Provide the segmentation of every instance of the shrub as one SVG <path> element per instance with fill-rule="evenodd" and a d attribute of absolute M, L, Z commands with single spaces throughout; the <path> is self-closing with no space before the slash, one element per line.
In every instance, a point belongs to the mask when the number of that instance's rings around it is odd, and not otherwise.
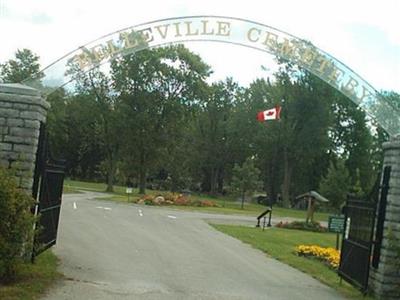
<path fill-rule="evenodd" d="M 160 195 L 163 196 L 166 201 L 170 201 L 174 202 L 176 199 L 177 198 L 175 194 L 171 192 L 167 192 Z"/>
<path fill-rule="evenodd" d="M 186 197 L 182 195 L 180 195 L 175 199 L 174 204 L 177 205 L 181 205 L 183 206 L 190 205 L 190 200 Z"/>
<path fill-rule="evenodd" d="M 306 222 L 302 221 L 284 222 L 280 221 L 277 225 L 276 223 L 276 227 L 290 229 L 294 229 L 310 231 L 317 232 L 327 232 L 327 228 L 323 226 L 318 222 Z"/>
<path fill-rule="evenodd" d="M 191 202 L 191 206 L 197 207 L 201 207 L 202 205 L 202 201 L 200 200 L 195 200 Z"/>
<path fill-rule="evenodd" d="M 139 200 L 141 200 L 137 197 L 133 197 L 135 196 L 129 198 L 129 200 L 130 203 L 138 203 Z"/>
<path fill-rule="evenodd" d="M 0 282 L 10 282 L 16 278 L 19 265 L 23 262 L 23 255 L 26 251 L 31 249 L 32 244 L 34 217 L 30 210 L 34 204 L 34 200 L 22 190 L 18 189 L 15 180 L 7 171 L 0 167 Z"/>
<path fill-rule="evenodd" d="M 154 205 L 153 200 L 151 199 L 145 199 L 144 202 L 145 205 Z"/>
<path fill-rule="evenodd" d="M 203 200 L 202 199 L 201 204 L 200 206 L 205 207 L 215 207 L 219 206 L 213 201 L 209 200 Z"/>
<path fill-rule="evenodd" d="M 154 205 L 153 200 L 154 197 L 150 195 L 146 194 L 144 195 L 139 199 L 138 203 L 141 204 L 139 203 L 144 203 L 146 205 Z"/>

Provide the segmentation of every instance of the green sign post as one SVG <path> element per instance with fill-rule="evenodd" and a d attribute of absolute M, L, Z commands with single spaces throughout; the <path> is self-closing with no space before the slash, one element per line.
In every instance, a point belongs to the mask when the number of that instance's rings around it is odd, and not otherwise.
<path fill-rule="evenodd" d="M 340 249 L 339 248 L 339 234 L 344 232 L 344 225 L 345 221 L 344 216 L 340 215 L 336 215 L 334 216 L 329 216 L 328 227 L 329 232 L 334 232 L 337 234 L 336 241 L 336 250 Z"/>

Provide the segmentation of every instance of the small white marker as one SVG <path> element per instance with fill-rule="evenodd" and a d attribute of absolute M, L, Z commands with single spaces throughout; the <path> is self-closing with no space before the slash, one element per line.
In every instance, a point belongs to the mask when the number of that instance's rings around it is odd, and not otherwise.
<path fill-rule="evenodd" d="M 167 217 L 172 219 L 176 219 L 177 217 L 172 215 L 168 215 Z"/>
<path fill-rule="evenodd" d="M 73 202 L 73 207 L 76 211 L 77 207 L 76 202 Z"/>
<path fill-rule="evenodd" d="M 141 216 L 142 218 L 143 215 L 142 211 L 143 210 L 139 209 L 139 216 Z"/>
<path fill-rule="evenodd" d="M 112 209 L 108 207 L 104 207 L 104 210 L 112 210 Z"/>
<path fill-rule="evenodd" d="M 95 208 L 102 209 L 104 208 L 102 206 L 98 206 Z"/>

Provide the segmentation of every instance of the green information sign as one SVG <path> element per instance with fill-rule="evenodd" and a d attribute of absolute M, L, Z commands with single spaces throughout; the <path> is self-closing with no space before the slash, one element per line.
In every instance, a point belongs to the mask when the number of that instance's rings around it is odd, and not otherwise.
<path fill-rule="evenodd" d="M 328 226 L 329 232 L 331 232 L 342 233 L 344 230 L 344 222 L 345 220 L 343 216 L 329 216 Z"/>

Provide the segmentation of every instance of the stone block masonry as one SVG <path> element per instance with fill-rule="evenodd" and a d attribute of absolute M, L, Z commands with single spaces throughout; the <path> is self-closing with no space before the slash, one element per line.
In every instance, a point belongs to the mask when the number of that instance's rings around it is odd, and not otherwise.
<path fill-rule="evenodd" d="M 35 164 L 39 133 L 40 123 L 45 122 L 49 105 L 45 98 L 41 96 L 40 92 L 30 87 L 19 84 L 0 84 L 0 165 L 6 168 L 12 167 L 15 171 L 19 186 L 29 193 L 32 193 L 33 175 Z"/>
<path fill-rule="evenodd" d="M 371 267 L 370 276 L 370 286 L 374 293 L 377 299 L 394 300 L 400 299 L 400 138 L 395 138 L 388 142 L 383 144 L 384 154 L 384 166 L 391 166 L 391 173 L 388 192 L 382 245 L 379 265 L 377 269 Z"/>

